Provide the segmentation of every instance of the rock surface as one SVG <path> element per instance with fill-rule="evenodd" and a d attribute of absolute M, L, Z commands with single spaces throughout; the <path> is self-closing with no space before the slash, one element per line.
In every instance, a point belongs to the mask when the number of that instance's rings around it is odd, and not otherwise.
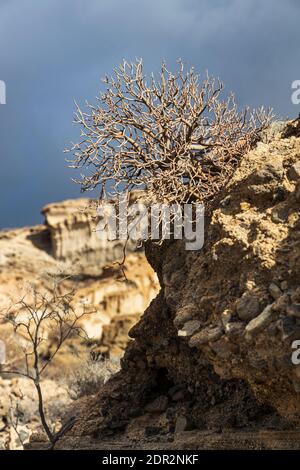
<path fill-rule="evenodd" d="M 146 420 L 145 407 L 178 384 L 183 385 L 186 391 L 181 399 L 147 424 L 170 436 L 175 431 L 177 419 L 183 417 L 197 430 L 210 430 L 217 433 L 220 428 L 243 428 L 249 431 L 274 428 L 278 431 L 300 425 L 299 375 L 291 360 L 293 338 L 300 338 L 300 326 L 298 316 L 290 316 L 300 288 L 300 218 L 299 214 L 300 180 L 289 178 L 290 170 L 300 159 L 300 137 L 297 124 L 291 124 L 267 137 L 244 157 L 230 185 L 207 212 L 205 243 L 203 249 L 197 252 L 185 251 L 182 241 L 169 241 L 160 246 L 146 243 L 146 256 L 160 279 L 161 291 L 145 312 L 139 323 L 131 329 L 130 334 L 134 341 L 129 344 L 122 362 L 122 369 L 105 386 L 94 400 L 81 406 L 80 417 L 60 446 L 79 447 L 88 435 L 93 437 L 95 445 L 117 428 L 128 436 L 135 426 L 140 428 Z M 190 321 L 200 322 L 200 330 L 191 337 L 177 334 Z M 282 296 L 274 286 L 282 286 Z M 249 335 L 249 329 L 256 333 Z"/>
<path fill-rule="evenodd" d="M 155 295 L 158 288 L 158 282 L 155 274 L 147 262 L 144 253 L 131 245 L 127 246 L 128 252 L 124 265 L 125 279 L 120 266 L 123 256 L 124 245 L 119 241 L 98 240 L 95 230 L 96 223 L 92 216 L 92 208 L 83 213 L 84 209 L 90 207 L 88 199 L 78 199 L 48 205 L 42 211 L 45 216 L 45 225 L 11 230 L 0 231 L 0 310 L 4 309 L 10 304 L 20 300 L 30 284 L 46 292 L 51 288 L 51 276 L 63 277 L 68 279 L 61 284 L 67 290 L 75 288 L 78 303 L 83 300 L 93 306 L 96 311 L 95 315 L 85 319 L 84 327 L 90 338 L 100 341 L 104 330 L 111 324 L 110 335 L 111 345 L 107 335 L 103 346 L 107 348 L 115 343 L 117 355 L 124 349 L 128 338 L 127 333 Z M 4 340 L 3 335 L 7 334 L 4 324 L 2 334 L 0 322 L 0 340 Z M 7 355 L 11 354 L 8 348 Z"/>

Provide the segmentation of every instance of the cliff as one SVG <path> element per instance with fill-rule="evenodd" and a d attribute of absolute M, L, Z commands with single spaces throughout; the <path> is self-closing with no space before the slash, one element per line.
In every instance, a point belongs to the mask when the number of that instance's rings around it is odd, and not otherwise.
<path fill-rule="evenodd" d="M 76 288 L 78 299 L 86 298 L 97 310 L 99 314 L 94 316 L 93 325 L 85 325 L 94 338 L 101 339 L 102 325 L 108 325 L 117 315 L 130 325 L 134 323 L 156 293 L 157 287 L 157 280 L 142 251 L 137 249 L 132 243 L 127 243 L 125 269 L 127 276 L 127 282 L 121 282 L 123 277 L 119 263 L 123 258 L 124 243 L 120 241 L 111 241 L 99 237 L 96 231 L 96 213 L 89 199 L 75 199 L 47 205 L 41 210 L 45 217 L 45 224 L 0 232 L 0 308 L 5 308 L 10 302 L 19 301 L 28 284 L 33 284 L 40 289 L 50 289 L 51 276 L 66 277 L 67 279 L 63 284 L 66 288 Z"/>
<path fill-rule="evenodd" d="M 113 376 L 92 400 L 78 404 L 74 429 L 58 444 L 62 448 L 135 448 L 197 448 L 248 447 L 299 448 L 299 440 L 293 433 L 300 421 L 300 368 L 291 361 L 293 340 L 300 339 L 300 239 L 299 235 L 300 173 L 300 151 L 299 120 L 283 126 L 276 124 L 265 134 L 255 148 L 244 157 L 232 181 L 206 213 L 205 245 L 201 251 L 189 252 L 181 241 L 168 241 L 161 246 L 146 243 L 146 258 L 157 273 L 161 287 L 160 293 L 151 303 L 140 320 L 129 332 L 133 341 L 127 347 L 120 372 Z"/>

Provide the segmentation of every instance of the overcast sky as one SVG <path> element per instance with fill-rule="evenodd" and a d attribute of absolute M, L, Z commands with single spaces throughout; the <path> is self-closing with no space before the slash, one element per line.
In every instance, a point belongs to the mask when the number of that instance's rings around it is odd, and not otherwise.
<path fill-rule="evenodd" d="M 41 0 L 0 0 L 0 80 L 5 81 L 7 89 L 7 105 L 0 105 L 0 227 L 14 227 L 42 222 L 39 209 L 47 203 L 80 196 L 79 187 L 70 182 L 72 172 L 66 165 L 63 150 L 71 140 L 77 141 L 80 129 L 72 124 L 75 98 L 81 104 L 87 98 L 91 103 L 101 88 L 100 78 L 107 73 L 124 58 L 143 57 L 147 70 L 156 70 L 163 58 L 171 67 L 179 56 L 200 72 L 206 70 L 223 80 L 228 91 L 234 91 L 239 105 L 272 106 L 280 117 L 295 117 L 300 111 L 300 107 L 291 103 L 291 83 L 300 78 L 300 0 Z"/>

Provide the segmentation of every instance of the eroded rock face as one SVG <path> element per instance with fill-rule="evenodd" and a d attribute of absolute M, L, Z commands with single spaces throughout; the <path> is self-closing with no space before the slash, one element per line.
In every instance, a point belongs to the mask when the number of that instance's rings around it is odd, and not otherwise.
<path fill-rule="evenodd" d="M 97 275 L 102 272 L 103 268 L 108 265 L 123 258 L 124 241 L 117 240 L 113 241 L 108 240 L 106 236 L 101 237 L 97 228 L 97 213 L 95 204 L 89 199 L 73 199 L 64 201 L 60 203 L 53 203 L 46 206 L 42 209 L 46 224 L 49 229 L 51 242 L 51 254 L 55 259 L 71 263 L 76 262 L 83 274 L 92 275 Z M 127 253 L 136 251 L 136 246 L 130 240 L 126 247 Z"/>
<path fill-rule="evenodd" d="M 45 225 L 0 231 L 0 309 L 5 309 L 9 304 L 20 301 L 30 283 L 34 285 L 41 291 L 51 289 L 51 275 L 69 278 L 60 285 L 68 291 L 76 289 L 75 303 L 83 300 L 94 307 L 95 314 L 84 319 L 84 328 L 91 339 L 98 344 L 98 354 L 121 356 L 128 340 L 128 331 L 136 322 L 158 290 L 158 284 L 156 275 L 146 260 L 144 253 L 132 244 L 128 243 L 124 271 L 128 279 L 126 281 L 119 264 L 123 258 L 124 242 L 101 240 L 96 233 L 96 225 L 95 212 L 88 199 L 76 199 L 48 205 L 42 211 L 45 216 Z M 0 341 L 8 341 L 6 324 L 0 324 Z M 7 348 L 8 358 L 14 352 Z M 105 331 L 105 341 L 101 341 L 103 331 Z"/>
<path fill-rule="evenodd" d="M 242 379 L 248 384 L 259 401 L 270 404 L 283 416 L 292 421 L 300 421 L 299 387 L 298 368 L 291 361 L 293 339 L 300 339 L 300 324 L 298 318 L 298 303 L 294 300 L 300 284 L 300 223 L 299 200 L 300 179 L 295 179 L 295 169 L 300 159 L 300 139 L 294 136 L 284 139 L 278 134 L 270 143 L 261 143 L 245 157 L 228 191 L 229 205 L 214 209 L 207 232 L 204 251 L 186 255 L 186 263 L 189 267 L 187 279 L 183 281 L 182 295 L 177 307 L 171 307 L 175 314 L 175 324 L 186 304 L 195 310 L 197 304 L 201 305 L 203 297 L 212 296 L 212 302 L 199 309 L 192 319 L 202 321 L 202 329 L 189 339 L 189 345 L 197 348 L 198 352 L 209 361 L 217 374 L 225 379 Z"/>
<path fill-rule="evenodd" d="M 279 429 L 300 423 L 299 368 L 291 363 L 292 341 L 300 337 L 299 300 L 300 274 L 300 180 L 294 177 L 300 155 L 300 140 L 298 134 L 274 132 L 271 139 L 259 143 L 255 149 L 245 156 L 229 187 L 207 216 L 204 248 L 198 252 L 188 252 L 181 241 L 167 242 L 162 246 L 146 245 L 147 258 L 157 273 L 161 284 L 161 292 L 146 311 L 138 324 L 131 329 L 130 335 L 134 340 L 127 348 L 120 372 L 108 382 L 95 400 L 82 408 L 81 418 L 73 428 L 73 434 L 90 434 L 101 435 L 111 429 L 126 429 L 136 416 L 145 414 L 145 405 L 161 395 L 166 396 L 172 387 L 180 384 L 184 390 L 181 401 L 175 404 L 169 397 L 163 428 L 166 433 L 176 427 L 176 416 L 184 417 L 197 428 L 270 426 Z"/>

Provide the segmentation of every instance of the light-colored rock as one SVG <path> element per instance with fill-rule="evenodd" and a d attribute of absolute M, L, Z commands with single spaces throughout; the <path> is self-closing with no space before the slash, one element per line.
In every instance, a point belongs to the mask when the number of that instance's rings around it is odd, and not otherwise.
<path fill-rule="evenodd" d="M 272 307 L 274 306 L 270 303 L 258 316 L 250 321 L 247 325 L 245 329 L 247 333 L 252 335 L 257 333 L 265 328 L 272 320 L 274 316 L 274 313 Z"/>
<path fill-rule="evenodd" d="M 227 325 L 231 322 L 233 313 L 232 312 L 231 310 L 227 309 L 226 310 L 222 312 L 221 317 L 222 323 L 225 329 L 226 329 Z"/>
<path fill-rule="evenodd" d="M 185 323 L 181 330 L 178 331 L 178 336 L 187 337 L 191 336 L 197 331 L 198 331 L 201 326 L 201 323 L 197 320 L 192 320 Z"/>
<path fill-rule="evenodd" d="M 245 329 L 245 324 L 242 322 L 229 322 L 225 327 L 225 332 L 227 336 L 231 337 L 238 336 L 243 334 Z"/>
<path fill-rule="evenodd" d="M 203 329 L 199 332 L 192 336 L 189 342 L 189 346 L 192 347 L 196 347 L 210 342 L 217 341 L 222 335 L 223 331 L 221 327 L 219 326 L 213 326 L 211 327 L 207 327 Z"/>
<path fill-rule="evenodd" d="M 274 283 L 271 283 L 269 286 L 269 291 L 274 300 L 277 300 L 280 296 L 281 298 L 282 293 L 281 289 Z"/>
<path fill-rule="evenodd" d="M 296 180 L 300 178 L 300 161 L 298 161 L 290 167 L 288 171 L 288 177 L 292 180 Z"/>
<path fill-rule="evenodd" d="M 56 260 L 69 261 L 80 260 L 81 265 L 83 265 L 87 273 L 96 274 L 96 268 L 99 270 L 108 264 L 122 259 L 125 241 L 119 240 L 109 240 L 108 232 L 98 230 L 97 225 L 99 218 L 97 215 L 97 207 L 94 201 L 85 198 L 68 200 L 58 203 L 52 203 L 44 207 L 42 211 L 45 218 L 45 223 L 50 232 L 51 246 L 51 254 Z M 135 251 L 136 247 L 135 243 L 128 241 L 126 248 L 127 253 Z"/>
<path fill-rule="evenodd" d="M 180 308 L 176 313 L 174 320 L 174 324 L 176 328 L 179 328 L 192 319 L 197 312 L 196 308 L 194 304 L 189 304 Z"/>
<path fill-rule="evenodd" d="M 189 424 L 187 418 L 183 416 L 179 416 L 176 420 L 175 427 L 175 432 L 176 434 L 181 433 L 188 430 Z"/>
<path fill-rule="evenodd" d="M 128 337 L 126 328 L 130 328 L 149 304 L 158 291 L 158 280 L 142 251 L 136 252 L 129 250 L 125 260 L 124 269 L 127 279 L 127 283 L 119 267 L 121 244 L 117 250 L 115 242 L 106 241 L 106 245 L 95 237 L 94 229 L 97 222 L 91 216 L 91 210 L 83 211 L 90 206 L 87 198 L 48 205 L 43 211 L 46 218 L 46 225 L 4 231 L 0 232 L 0 310 L 5 310 L 7 306 L 19 301 L 28 291 L 28 284 L 34 284 L 40 292 L 48 292 L 52 287 L 52 276 L 67 277 L 60 287 L 64 291 L 77 290 L 72 306 L 79 314 L 82 309 L 82 302 L 96 312 L 81 319 L 81 325 L 93 342 L 102 338 L 104 328 L 110 324 L 113 331 L 110 336 L 111 342 L 104 345 L 110 350 L 121 351 L 126 347 L 123 339 Z M 11 359 L 14 353 L 13 340 L 7 343 L 7 356 Z M 0 339 L 9 335 L 5 324 L 0 324 Z M 116 327 L 122 331 L 122 335 L 117 334 Z M 19 344 L 20 339 L 18 335 L 14 336 Z M 26 298 L 30 303 L 34 299 Z M 22 310 L 18 313 L 26 315 Z"/>

